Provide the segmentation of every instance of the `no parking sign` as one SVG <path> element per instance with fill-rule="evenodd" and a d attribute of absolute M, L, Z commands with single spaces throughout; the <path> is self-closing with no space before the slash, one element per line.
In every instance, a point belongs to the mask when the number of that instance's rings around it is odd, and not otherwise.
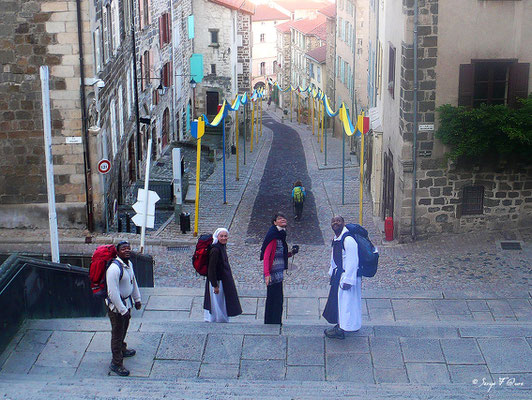
<path fill-rule="evenodd" d="M 110 170 L 111 169 L 111 165 L 110 161 L 106 159 L 102 159 L 98 164 L 98 171 L 103 174 L 107 174 Z"/>

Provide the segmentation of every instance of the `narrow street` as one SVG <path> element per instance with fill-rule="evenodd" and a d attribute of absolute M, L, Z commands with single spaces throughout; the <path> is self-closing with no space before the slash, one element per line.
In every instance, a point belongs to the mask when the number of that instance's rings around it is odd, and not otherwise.
<path fill-rule="evenodd" d="M 281 123 L 270 117 L 263 118 L 264 126 L 272 130 L 273 138 L 266 165 L 260 184 L 259 191 L 255 200 L 247 233 L 251 236 L 260 238 L 271 223 L 272 215 L 278 211 L 284 212 L 292 226 L 293 224 L 291 239 L 294 243 L 320 245 L 324 243 L 319 226 L 317 215 L 315 198 L 312 188 L 312 182 L 308 173 L 305 155 L 301 140 L 296 130 Z M 300 221 L 295 221 L 291 195 L 293 183 L 298 180 L 302 181 L 307 193 L 307 197 L 304 205 L 303 216 Z"/>

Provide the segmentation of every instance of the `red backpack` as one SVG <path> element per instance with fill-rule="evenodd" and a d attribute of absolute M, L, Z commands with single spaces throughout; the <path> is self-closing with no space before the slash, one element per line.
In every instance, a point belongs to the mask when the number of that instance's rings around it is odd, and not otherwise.
<path fill-rule="evenodd" d="M 208 234 L 204 234 L 199 237 L 192 259 L 193 266 L 197 273 L 202 276 L 207 276 L 209 256 L 209 252 L 213 241 L 213 236 Z"/>
<path fill-rule="evenodd" d="M 115 245 L 102 245 L 97 247 L 92 256 L 91 263 L 89 269 L 89 278 L 92 291 L 94 296 L 101 298 L 107 297 L 106 272 L 113 259 L 117 257 L 117 251 Z M 123 275 L 123 269 L 121 265 L 119 265 L 120 269 L 120 280 Z"/>

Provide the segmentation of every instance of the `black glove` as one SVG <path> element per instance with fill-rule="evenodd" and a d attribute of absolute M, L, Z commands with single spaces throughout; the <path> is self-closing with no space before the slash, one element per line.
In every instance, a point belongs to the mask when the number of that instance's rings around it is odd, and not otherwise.
<path fill-rule="evenodd" d="M 299 250 L 299 246 L 297 245 L 293 245 L 291 252 L 293 256 L 294 255 L 297 254 Z"/>
<path fill-rule="evenodd" d="M 140 310 L 142 306 L 142 305 L 140 301 L 136 302 L 135 303 L 135 308 L 136 310 Z"/>

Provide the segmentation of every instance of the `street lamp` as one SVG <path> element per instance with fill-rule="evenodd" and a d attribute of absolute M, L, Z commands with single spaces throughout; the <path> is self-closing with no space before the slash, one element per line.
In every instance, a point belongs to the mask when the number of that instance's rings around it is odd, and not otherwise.
<path fill-rule="evenodd" d="M 193 121 L 196 117 L 196 109 L 195 105 L 196 101 L 196 88 L 197 84 L 193 77 L 190 81 L 190 86 L 192 87 L 193 91 L 193 108 L 192 113 Z"/>

